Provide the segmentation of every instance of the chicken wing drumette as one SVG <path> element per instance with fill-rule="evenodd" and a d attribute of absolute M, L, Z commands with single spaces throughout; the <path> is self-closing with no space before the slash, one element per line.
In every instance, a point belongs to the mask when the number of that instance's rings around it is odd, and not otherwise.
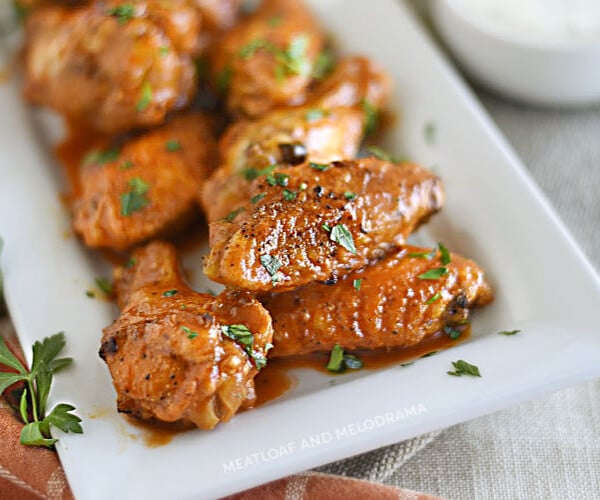
<path fill-rule="evenodd" d="M 441 254 L 433 257 L 431 249 L 408 246 L 364 269 L 349 274 L 333 285 L 314 283 L 286 293 L 261 295 L 260 299 L 272 316 L 275 333 L 272 356 L 292 356 L 318 351 L 329 351 L 337 344 L 348 350 L 367 350 L 401 348 L 415 345 L 444 330 L 458 333 L 469 317 L 471 307 L 487 305 L 492 299 L 492 292 L 481 268 L 476 263 L 453 253 L 450 262 L 442 262 Z"/>
<path fill-rule="evenodd" d="M 214 166 L 216 146 L 210 125 L 205 117 L 199 114 L 181 115 L 161 128 L 145 134 L 129 142 L 105 164 L 97 157 L 81 167 L 79 191 L 73 203 L 73 226 L 76 233 L 81 235 L 86 245 L 122 250 L 157 236 L 174 233 L 189 222 L 197 212 L 197 193 Z"/>
<path fill-rule="evenodd" d="M 211 72 L 217 88 L 225 93 L 227 107 L 232 114 L 253 117 L 257 117 L 274 108 L 301 104 L 305 99 L 307 89 L 312 80 L 312 74 L 315 62 L 324 45 L 324 36 L 317 22 L 300 0 L 265 0 L 254 14 L 243 20 L 220 40 L 211 52 Z"/>
<path fill-rule="evenodd" d="M 419 225 L 440 209 L 443 201 L 443 192 L 440 180 L 424 168 L 412 163 L 395 164 L 372 158 L 326 164 L 308 163 L 297 166 L 270 171 L 254 181 L 251 187 L 252 200 L 234 211 L 225 219 L 210 223 L 210 253 L 204 264 L 204 271 L 210 279 L 231 286 L 256 291 L 286 291 L 314 281 L 334 282 L 340 277 L 383 255 L 394 247 L 405 243 L 407 236 Z"/>
<path fill-rule="evenodd" d="M 194 425 L 203 429 L 212 429 L 217 423 L 229 420 L 239 409 L 251 407 L 255 401 L 254 376 L 265 364 L 272 337 L 271 317 L 255 298 L 245 292 L 224 293 L 217 297 L 194 292 L 182 281 L 173 247 L 165 243 L 155 242 L 134 253 L 131 268 L 117 268 L 115 275 L 118 298 L 123 307 L 120 317 L 104 330 L 100 354 L 108 365 L 118 397 L 117 404 L 119 411 L 143 419 Z"/>
<path fill-rule="evenodd" d="M 187 0 L 170 0 L 169 4 L 156 0 L 136 0 L 130 3 L 112 0 L 107 2 L 95 2 L 76 9 L 57 7 L 39 8 L 28 17 L 26 25 L 25 69 L 26 76 L 25 95 L 31 102 L 47 106 L 77 122 L 106 133 L 115 133 L 138 127 L 147 127 L 161 124 L 169 111 L 183 107 L 189 102 L 195 90 L 195 71 L 192 56 L 198 52 L 201 18 L 198 9 Z"/>

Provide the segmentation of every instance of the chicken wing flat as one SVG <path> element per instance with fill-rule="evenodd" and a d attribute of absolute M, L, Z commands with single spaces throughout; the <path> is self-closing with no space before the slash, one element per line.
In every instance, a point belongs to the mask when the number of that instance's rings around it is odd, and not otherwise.
<path fill-rule="evenodd" d="M 186 106 L 195 90 L 196 82 L 194 65 L 191 55 L 198 51 L 200 24 L 200 15 L 197 9 L 186 0 L 170 0 L 171 8 L 159 0 L 137 0 L 130 3 L 113 1 L 97 2 L 75 9 L 57 7 L 39 8 L 28 17 L 26 26 L 25 69 L 25 96 L 34 103 L 47 106 L 74 121 L 107 133 L 116 133 L 139 127 L 160 125 L 169 111 Z"/>
<path fill-rule="evenodd" d="M 371 266 L 347 275 L 334 285 L 314 283 L 286 293 L 261 295 L 260 300 L 271 313 L 275 332 L 271 356 L 292 356 L 318 351 L 329 351 L 337 344 L 348 350 L 368 350 L 401 348 L 415 345 L 444 330 L 452 332 L 457 325 L 464 325 L 468 320 L 471 308 L 485 305 L 492 300 L 492 292 L 481 268 L 471 260 L 452 254 L 450 263 L 444 263 L 439 255 L 432 257 L 431 249 L 405 247 Z M 428 279 L 422 276 L 433 276 Z"/>
<path fill-rule="evenodd" d="M 194 292 L 181 279 L 173 246 L 155 241 L 134 253 L 135 264 L 128 269 L 118 268 L 115 275 L 120 302 L 124 305 L 120 317 L 104 330 L 100 354 L 108 365 L 117 394 L 118 411 L 143 419 L 194 425 L 202 429 L 212 429 L 217 423 L 229 420 L 239 409 L 252 406 L 255 399 L 254 376 L 265 363 L 272 336 L 271 317 L 255 298 L 245 292 L 231 292 L 215 297 Z"/>
<path fill-rule="evenodd" d="M 229 127 L 219 143 L 221 165 L 214 173 L 204 186 L 201 195 L 202 205 L 209 221 L 213 221 L 224 217 L 234 209 L 246 203 L 250 198 L 251 180 L 261 172 L 273 165 L 295 165 L 308 160 L 323 163 L 354 157 L 361 141 L 364 124 L 364 114 L 357 109 L 347 108 L 325 109 L 310 107 L 299 107 L 290 109 L 272 111 L 257 121 L 240 121 Z"/>
<path fill-rule="evenodd" d="M 265 0 L 254 14 L 243 20 L 220 40 L 211 52 L 211 73 L 218 89 L 225 92 L 227 107 L 232 114 L 253 117 L 257 117 L 274 108 L 301 104 L 305 98 L 307 88 L 312 80 L 312 73 L 317 57 L 324 45 L 324 35 L 315 19 L 300 0 Z"/>
<path fill-rule="evenodd" d="M 76 233 L 81 235 L 86 245 L 121 250 L 143 242 L 158 235 L 171 234 L 187 224 L 197 212 L 197 194 L 215 164 L 216 145 L 211 128 L 206 118 L 198 113 L 179 116 L 163 127 L 148 133 L 128 143 L 107 163 L 92 159 L 91 163 L 83 166 L 80 173 L 80 192 L 73 204 L 73 226 Z"/>
<path fill-rule="evenodd" d="M 230 286 L 256 291 L 286 291 L 314 281 L 333 281 L 383 255 L 394 247 L 405 243 L 407 237 L 416 227 L 441 208 L 443 197 L 441 181 L 424 168 L 412 163 L 396 164 L 373 158 L 324 164 L 308 163 L 271 172 L 253 181 L 251 202 L 238 208 L 224 220 L 215 221 L 210 224 L 210 253 L 204 263 L 204 271 L 210 279 Z"/>

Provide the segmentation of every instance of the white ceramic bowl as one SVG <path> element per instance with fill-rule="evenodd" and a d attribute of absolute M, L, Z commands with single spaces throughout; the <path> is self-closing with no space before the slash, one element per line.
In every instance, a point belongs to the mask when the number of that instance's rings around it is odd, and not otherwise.
<path fill-rule="evenodd" d="M 496 27 L 481 17 L 467 10 L 461 2 L 456 0 L 431 0 L 429 4 L 431 17 L 439 33 L 462 68 L 476 81 L 496 92 L 517 100 L 540 105 L 553 106 L 578 106 L 600 102 L 600 41 L 556 41 L 537 40 L 517 34 L 513 35 Z"/>

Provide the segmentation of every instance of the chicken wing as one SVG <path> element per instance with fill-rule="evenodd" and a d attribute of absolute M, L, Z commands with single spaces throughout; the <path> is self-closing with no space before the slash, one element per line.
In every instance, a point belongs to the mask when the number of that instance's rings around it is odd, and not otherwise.
<path fill-rule="evenodd" d="M 128 143 L 106 163 L 92 156 L 91 163 L 83 166 L 80 173 L 80 192 L 73 204 L 73 226 L 76 233 L 81 235 L 86 245 L 121 250 L 143 242 L 155 236 L 173 233 L 190 221 L 197 211 L 197 194 L 215 163 L 216 146 L 210 126 L 206 118 L 199 114 L 188 114 L 176 118 L 164 127 L 146 134 Z"/>
<path fill-rule="evenodd" d="M 204 271 L 210 279 L 231 286 L 256 291 L 286 291 L 317 280 L 331 282 L 381 256 L 395 246 L 403 244 L 410 233 L 427 218 L 441 208 L 443 197 L 441 181 L 422 167 L 412 163 L 395 164 L 372 158 L 335 162 L 328 165 L 309 163 L 273 171 L 255 180 L 251 186 L 252 200 L 231 213 L 225 220 L 210 223 L 210 253 L 204 263 Z"/>
<path fill-rule="evenodd" d="M 221 165 L 214 173 L 204 186 L 201 195 L 201 201 L 209 222 L 225 217 L 234 209 L 250 200 L 250 182 L 256 174 L 274 164 L 285 165 L 294 165 L 308 160 L 323 163 L 354 157 L 361 141 L 365 118 L 360 110 L 349 108 L 325 109 L 313 107 L 301 107 L 290 109 L 272 111 L 257 121 L 240 121 L 229 127 L 219 143 Z"/>
<path fill-rule="evenodd" d="M 134 266 L 117 269 L 115 275 L 120 304 L 124 304 L 120 317 L 104 330 L 100 354 L 108 365 L 117 394 L 118 411 L 140 418 L 194 425 L 202 429 L 212 429 L 217 423 L 228 421 L 239 409 L 251 407 L 255 401 L 254 376 L 264 366 L 272 337 L 271 317 L 255 298 L 245 292 L 229 292 L 216 297 L 194 292 L 184 283 L 178 270 L 174 248 L 167 244 L 155 242 L 133 253 Z"/>
<path fill-rule="evenodd" d="M 474 262 L 455 254 L 451 254 L 451 262 L 444 264 L 439 255 L 432 259 L 431 249 L 405 247 L 371 266 L 345 276 L 334 285 L 313 283 L 299 289 L 280 294 L 270 293 L 258 297 L 272 315 L 274 331 L 272 357 L 292 356 L 318 351 L 329 351 L 337 344 L 348 350 L 370 350 L 408 347 L 419 343 L 445 328 L 452 333 L 457 325 L 465 324 L 473 307 L 487 305 L 492 299 L 492 292 L 481 268 Z M 435 276 L 443 272 L 437 279 L 425 279 L 426 273 Z"/>
<path fill-rule="evenodd" d="M 273 108 L 300 104 L 304 101 L 307 88 L 312 80 L 312 73 L 317 57 L 324 45 L 324 35 L 315 19 L 300 0 L 265 0 L 255 13 L 242 21 L 219 41 L 211 52 L 211 70 L 217 89 L 226 92 L 227 109 L 234 114 L 256 118 Z"/>
<path fill-rule="evenodd" d="M 186 0 L 171 0 L 172 9 L 159 0 L 137 0 L 131 3 L 115 1 L 94 3 L 75 9 L 52 7 L 37 9 L 28 17 L 26 25 L 25 70 L 25 96 L 34 103 L 47 106 L 77 122 L 106 133 L 115 133 L 138 127 L 149 127 L 161 124 L 169 111 L 185 107 L 195 90 L 195 71 L 192 56 L 199 48 L 200 12 Z"/>

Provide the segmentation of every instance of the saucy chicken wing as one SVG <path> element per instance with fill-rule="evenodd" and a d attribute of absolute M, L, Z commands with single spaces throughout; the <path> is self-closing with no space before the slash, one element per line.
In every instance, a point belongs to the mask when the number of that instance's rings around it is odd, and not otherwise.
<path fill-rule="evenodd" d="M 264 0 L 256 12 L 243 20 L 219 41 L 211 52 L 211 72 L 217 89 L 226 93 L 226 102 L 228 110 L 235 115 L 257 117 L 274 108 L 301 104 L 305 98 L 307 89 L 312 80 L 312 74 L 315 62 L 324 45 L 324 35 L 315 19 L 300 0 Z"/>
<path fill-rule="evenodd" d="M 183 107 L 188 104 L 195 89 L 195 70 L 191 55 L 198 51 L 200 23 L 199 11 L 186 0 L 171 0 L 172 9 L 159 0 L 137 0 L 131 3 L 115 1 L 97 2 L 75 9 L 56 7 L 40 8 L 29 15 L 26 24 L 25 71 L 25 96 L 34 103 L 47 106 L 74 121 L 106 133 L 116 133 L 139 127 L 149 127 L 161 124 L 169 111 Z"/>
<path fill-rule="evenodd" d="M 212 429 L 217 423 L 227 421 L 241 408 L 251 407 L 255 401 L 254 376 L 265 364 L 272 337 L 271 317 L 255 298 L 245 292 L 229 292 L 216 297 L 195 292 L 182 281 L 173 246 L 160 242 L 155 242 L 133 253 L 133 266 L 115 270 L 116 288 L 123 308 L 120 317 L 104 331 L 100 352 L 110 371 L 117 394 L 118 410 L 141 419 L 194 425 L 202 429 Z"/>
<path fill-rule="evenodd" d="M 401 348 L 417 344 L 445 329 L 451 332 L 468 321 L 471 307 L 487 305 L 492 299 L 492 292 L 481 268 L 471 260 L 452 254 L 450 262 L 444 263 L 440 255 L 433 257 L 431 250 L 409 246 L 364 269 L 349 274 L 333 285 L 314 283 L 290 292 L 265 294 L 259 297 L 273 318 L 274 336 L 272 356 L 292 356 L 318 351 L 329 351 L 337 344 L 347 350 L 366 350 Z"/>
<path fill-rule="evenodd" d="M 306 163 L 298 166 L 274 170 L 253 181 L 251 202 L 241 206 L 224 219 L 210 223 L 210 253 L 204 263 L 204 271 L 210 279 L 231 286 L 256 291 L 286 291 L 314 281 L 334 282 L 344 275 L 383 255 L 394 247 L 405 243 L 407 236 L 418 226 L 441 208 L 443 197 L 441 181 L 424 168 L 412 163 L 396 164 L 372 158 L 326 164 Z"/>
<path fill-rule="evenodd" d="M 110 161 L 103 163 L 107 157 L 93 157 L 80 170 L 80 185 L 73 204 L 73 225 L 75 232 L 81 236 L 87 246 L 122 250 L 160 235 L 171 234 L 187 224 L 197 212 L 197 194 L 215 163 L 216 146 L 210 125 L 205 117 L 199 114 L 181 115 L 161 128 L 128 142 L 120 151 L 114 151 Z"/>
<path fill-rule="evenodd" d="M 225 217 L 234 209 L 247 202 L 250 198 L 251 180 L 265 169 L 269 169 L 271 165 L 293 165 L 309 161 L 325 163 L 355 156 L 362 137 L 364 122 L 363 112 L 350 108 L 323 109 L 312 107 L 300 107 L 289 109 L 272 111 L 257 121 L 240 121 L 230 126 L 221 139 L 219 144 L 221 165 L 204 185 L 201 195 L 201 201 L 208 220 L 212 221 Z"/>

